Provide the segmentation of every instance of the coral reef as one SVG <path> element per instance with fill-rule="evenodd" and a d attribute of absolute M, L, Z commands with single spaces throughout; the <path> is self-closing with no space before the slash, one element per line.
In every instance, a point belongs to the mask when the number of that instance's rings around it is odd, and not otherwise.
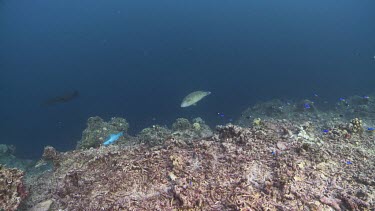
<path fill-rule="evenodd" d="M 7 156 L 13 154 L 15 151 L 15 146 L 11 145 L 0 144 L 0 157 Z"/>
<path fill-rule="evenodd" d="M 202 128 L 200 123 L 196 122 L 195 123 L 194 122 L 192 126 L 194 131 L 200 131 Z"/>
<path fill-rule="evenodd" d="M 26 194 L 25 188 L 13 190 L 14 195 L 9 195 L 8 201 L 16 202 L 19 196 L 23 201 L 18 210 L 180 210 L 375 210 L 375 168 L 374 115 L 371 106 L 375 104 L 372 98 L 353 97 L 346 100 L 341 100 L 333 110 L 321 109 L 324 102 L 305 100 L 296 102 L 272 101 L 257 105 L 244 111 L 237 123 L 216 127 L 215 132 L 200 118 L 190 120 L 182 118 L 177 119 L 171 127 L 154 125 L 141 131 L 135 138 L 125 134 L 129 126 L 125 119 L 114 118 L 109 122 L 105 122 L 99 117 L 90 118 L 76 151 L 60 152 L 50 146 L 45 147 L 42 159 L 23 179 L 28 191 L 28 197 L 23 199 Z M 125 136 L 114 144 L 102 146 L 109 134 L 115 134 L 123 131 Z M 12 205 L 15 210 L 19 203 Z"/>
<path fill-rule="evenodd" d="M 55 185 L 56 180 L 54 176 L 54 173 L 51 166 L 47 163 L 41 166 L 33 168 L 31 171 L 28 171 L 24 178 L 24 182 L 26 186 L 29 193 L 27 197 L 20 205 L 18 210 L 26 210 L 28 211 L 33 209 L 35 210 L 43 205 L 44 208 L 47 204 L 42 203 L 53 198 L 54 191 L 56 184 Z M 59 167 L 58 165 L 55 169 Z"/>
<path fill-rule="evenodd" d="M 313 120 L 319 118 L 319 113 L 317 107 L 315 103 L 309 100 L 303 100 L 298 102 L 275 100 L 270 101 L 257 103 L 257 104 L 244 110 L 241 115 L 241 117 L 235 123 L 239 125 L 245 127 L 252 126 L 255 120 L 260 119 L 264 120 L 275 119 L 286 119 L 295 121 L 300 123 Z"/>
<path fill-rule="evenodd" d="M 253 126 L 259 127 L 259 125 L 260 127 L 262 123 L 261 118 L 257 118 L 253 119 Z"/>
<path fill-rule="evenodd" d="M 209 137 L 213 135 L 213 133 L 209 126 L 199 117 L 194 119 L 192 124 L 188 119 L 182 118 L 178 118 L 172 125 L 172 130 L 170 130 L 165 126 L 154 125 L 151 127 L 143 129 L 139 134 L 138 137 L 141 143 L 144 143 L 150 146 L 154 146 L 161 145 L 167 140 L 171 138 L 184 140 L 184 141 L 189 143 L 193 141 L 198 138 L 205 138 Z"/>
<path fill-rule="evenodd" d="M 53 202 L 50 198 L 49 200 L 44 201 L 39 203 L 30 209 L 30 211 L 46 211 L 50 210 L 50 208 Z"/>
<path fill-rule="evenodd" d="M 358 144 L 364 137 L 364 128 L 362 120 L 358 118 L 354 118 L 348 123 L 338 123 L 338 124 L 334 126 L 328 127 L 327 131 L 324 136 L 326 140 L 333 141 L 346 141 L 346 142 L 355 140 L 354 142 Z M 371 134 L 367 134 L 368 137 L 371 137 Z"/>
<path fill-rule="evenodd" d="M 374 177 L 375 167 L 374 150 L 375 145 L 370 134 L 364 134 L 359 145 L 354 143 L 358 136 L 351 136 L 348 141 L 344 141 L 342 135 L 333 141 L 328 133 L 322 133 L 316 123 L 308 121 L 301 124 L 287 120 L 262 120 L 262 127 L 253 126 L 245 128 L 236 125 L 218 126 L 215 133 L 209 137 L 196 139 L 188 144 L 182 139 L 169 136 L 171 131 L 159 126 L 148 129 L 147 136 L 153 135 L 152 147 L 143 144 L 131 146 L 117 145 L 60 153 L 50 148 L 45 149 L 44 157 L 54 159 L 58 155 L 59 164 L 52 174 L 49 170 L 44 174 L 27 182 L 33 185 L 37 184 L 41 187 L 49 186 L 49 192 L 44 188 L 32 189 L 30 198 L 34 199 L 26 207 L 31 207 L 42 202 L 53 202 L 49 205 L 51 210 L 172 210 L 177 209 L 214 210 L 345 210 L 369 210 L 375 207 L 375 184 Z M 341 125 L 334 125 L 331 127 L 339 129 Z"/>
<path fill-rule="evenodd" d="M 21 170 L 15 169 L 10 169 L 3 167 L 5 166 L 0 165 L 0 209 L 9 211 L 16 210 L 21 202 L 27 195 L 26 189 L 24 185 L 22 180 L 23 176 L 23 172 Z"/>
<path fill-rule="evenodd" d="M 3 165 L 7 167 L 8 168 L 15 168 L 19 169 L 23 171 L 27 171 L 26 170 L 34 165 L 34 163 L 32 160 L 24 159 L 17 158 L 14 154 L 16 149 L 15 146 L 11 145 L 0 144 L 0 165 Z"/>
<path fill-rule="evenodd" d="M 138 137 L 141 142 L 146 144 L 150 146 L 162 145 L 167 138 L 170 137 L 171 137 L 171 132 L 167 127 L 156 125 L 151 126 L 153 127 L 146 128 L 141 131 L 138 136 Z"/>
<path fill-rule="evenodd" d="M 193 129 L 195 132 L 199 137 L 200 138 L 207 138 L 212 136 L 213 135 L 213 131 L 211 129 L 209 125 L 207 125 L 203 119 L 199 117 L 196 117 L 198 118 L 193 119 Z"/>
<path fill-rule="evenodd" d="M 209 137 L 213 135 L 213 133 L 209 126 L 200 118 L 199 117 L 194 119 L 193 120 L 193 124 L 190 123 L 189 120 L 181 118 L 177 119 L 175 123 L 173 123 L 172 128 L 173 130 L 172 137 L 177 139 L 181 139 L 188 143 L 198 138 L 205 138 Z"/>
<path fill-rule="evenodd" d="M 350 123 L 349 128 L 352 133 L 362 134 L 363 132 L 363 127 L 362 120 L 359 119 L 359 118 L 355 118 L 351 120 Z"/>
<path fill-rule="evenodd" d="M 271 117 L 276 118 L 279 116 L 284 116 L 287 111 L 295 108 L 288 107 L 288 104 L 285 103 L 280 100 L 270 100 L 272 101 L 262 102 L 258 103 L 252 107 L 247 109 L 243 112 L 243 116 L 251 116 L 251 114 L 256 113 L 264 117 Z"/>
<path fill-rule="evenodd" d="M 365 117 L 374 118 L 375 114 L 373 109 L 375 105 L 375 98 L 373 97 L 353 96 L 351 96 L 346 99 L 342 100 L 341 100 L 336 104 L 335 108 L 337 113 L 341 113 L 349 118 L 361 117 L 361 118 Z"/>
<path fill-rule="evenodd" d="M 83 131 L 81 140 L 77 143 L 77 149 L 87 149 L 93 147 L 98 147 L 107 139 L 110 134 L 116 134 L 120 132 L 122 132 L 126 133 L 129 127 L 129 125 L 126 120 L 127 119 L 119 118 L 112 118 L 109 122 L 105 122 L 104 120 L 99 117 L 90 117 L 87 122 L 87 128 Z"/>
<path fill-rule="evenodd" d="M 59 167 L 60 165 L 61 160 L 61 156 L 60 152 L 57 151 L 54 147 L 50 146 L 46 146 L 44 149 L 42 157 L 42 162 L 49 161 L 51 161 L 54 167 Z"/>
<path fill-rule="evenodd" d="M 181 131 L 188 130 L 192 128 L 192 126 L 188 119 L 182 118 L 178 118 L 172 125 L 172 130 L 175 131 Z"/>

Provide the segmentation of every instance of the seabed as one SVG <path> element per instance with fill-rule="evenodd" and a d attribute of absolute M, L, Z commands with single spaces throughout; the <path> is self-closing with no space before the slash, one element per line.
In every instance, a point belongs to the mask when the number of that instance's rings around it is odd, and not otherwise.
<path fill-rule="evenodd" d="M 200 118 L 189 120 L 180 118 L 170 127 L 154 125 L 141 131 L 137 136 L 130 136 L 127 132 L 129 125 L 124 118 L 113 118 L 107 122 L 99 117 L 91 117 L 75 150 L 60 153 L 52 146 L 46 146 L 40 160 L 36 162 L 25 162 L 14 157 L 12 147 L 4 145 L 0 146 L 0 160 L 3 164 L 0 168 L 0 208 L 7 210 L 375 210 L 375 145 L 373 127 L 375 127 L 375 102 L 372 97 L 353 96 L 345 100 L 339 100 L 333 107 L 325 102 L 305 100 L 295 102 L 275 100 L 258 104 L 245 110 L 234 123 L 216 126 L 213 130 Z M 120 132 L 125 134 L 106 147 L 102 144 L 108 136 Z"/>

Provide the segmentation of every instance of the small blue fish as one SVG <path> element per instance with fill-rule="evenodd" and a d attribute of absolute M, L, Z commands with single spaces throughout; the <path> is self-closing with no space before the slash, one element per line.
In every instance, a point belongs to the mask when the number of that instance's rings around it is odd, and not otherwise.
<path fill-rule="evenodd" d="M 312 107 L 307 103 L 305 103 L 304 106 L 305 109 L 310 109 Z"/>
<path fill-rule="evenodd" d="M 348 160 L 349 161 L 344 162 L 349 165 L 353 163 L 352 162 Z"/>
<path fill-rule="evenodd" d="M 319 97 L 316 93 L 312 94 L 315 96 L 313 97 Z"/>
<path fill-rule="evenodd" d="M 367 130 L 370 131 L 374 131 L 375 129 L 375 128 L 372 127 L 368 127 Z"/>
<path fill-rule="evenodd" d="M 345 102 L 346 101 L 345 98 L 339 98 L 339 101 Z"/>
<path fill-rule="evenodd" d="M 324 129 L 323 132 L 324 133 L 328 133 L 330 131 L 328 129 Z"/>
<path fill-rule="evenodd" d="M 366 95 L 362 97 L 365 99 L 369 99 L 369 96 Z"/>
<path fill-rule="evenodd" d="M 225 116 L 224 113 L 217 112 L 219 113 L 217 113 L 220 117 L 224 117 Z"/>
<path fill-rule="evenodd" d="M 108 140 L 104 142 L 103 145 L 106 146 L 111 144 L 118 140 L 123 134 L 123 132 L 119 132 L 121 133 L 114 134 L 110 134 L 108 139 L 106 139 Z"/>

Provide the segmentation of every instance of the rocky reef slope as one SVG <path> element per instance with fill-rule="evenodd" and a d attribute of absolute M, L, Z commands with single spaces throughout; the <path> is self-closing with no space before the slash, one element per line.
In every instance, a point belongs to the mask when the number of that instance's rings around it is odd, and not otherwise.
<path fill-rule="evenodd" d="M 219 126 L 213 136 L 197 139 L 190 142 L 171 136 L 165 138 L 163 144 L 156 146 L 150 146 L 146 144 L 136 144 L 132 146 L 117 145 L 60 153 L 49 147 L 45 148 L 44 159 L 53 162 L 55 168 L 27 181 L 30 193 L 28 199 L 22 204 L 23 209 L 29 209 L 39 203 L 46 203 L 51 210 L 161 210 L 184 209 L 215 210 L 304 210 L 369 210 L 375 207 L 375 145 L 372 134 L 354 130 L 354 121 L 346 125 L 342 124 L 332 127 L 328 133 L 323 133 L 308 123 L 301 125 L 285 120 L 257 121 L 253 126 L 244 128 L 235 125 Z"/>

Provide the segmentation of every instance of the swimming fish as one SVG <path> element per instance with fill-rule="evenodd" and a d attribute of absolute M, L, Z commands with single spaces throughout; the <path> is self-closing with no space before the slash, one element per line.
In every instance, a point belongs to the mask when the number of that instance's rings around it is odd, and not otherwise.
<path fill-rule="evenodd" d="M 103 145 L 106 146 L 111 144 L 118 140 L 123 134 L 123 132 L 119 132 L 121 133 L 114 134 L 110 134 L 108 139 L 106 139 L 108 140 L 104 142 Z"/>
<path fill-rule="evenodd" d="M 197 102 L 201 100 L 205 97 L 211 94 L 211 92 L 207 91 L 196 91 L 187 95 L 183 100 L 181 104 L 181 107 L 187 107 L 192 105 L 196 105 Z"/>
<path fill-rule="evenodd" d="M 219 112 L 216 114 L 220 116 L 220 117 L 224 117 L 226 115 L 223 113 Z"/>
<path fill-rule="evenodd" d="M 310 109 L 311 108 L 310 104 L 306 103 L 304 105 L 305 110 L 306 109 Z"/>
<path fill-rule="evenodd" d="M 49 99 L 42 103 L 42 106 L 51 106 L 56 104 L 68 102 L 78 97 L 79 96 L 79 92 L 76 90 L 72 92 L 68 92 L 60 96 L 59 96 L 52 98 Z"/>

